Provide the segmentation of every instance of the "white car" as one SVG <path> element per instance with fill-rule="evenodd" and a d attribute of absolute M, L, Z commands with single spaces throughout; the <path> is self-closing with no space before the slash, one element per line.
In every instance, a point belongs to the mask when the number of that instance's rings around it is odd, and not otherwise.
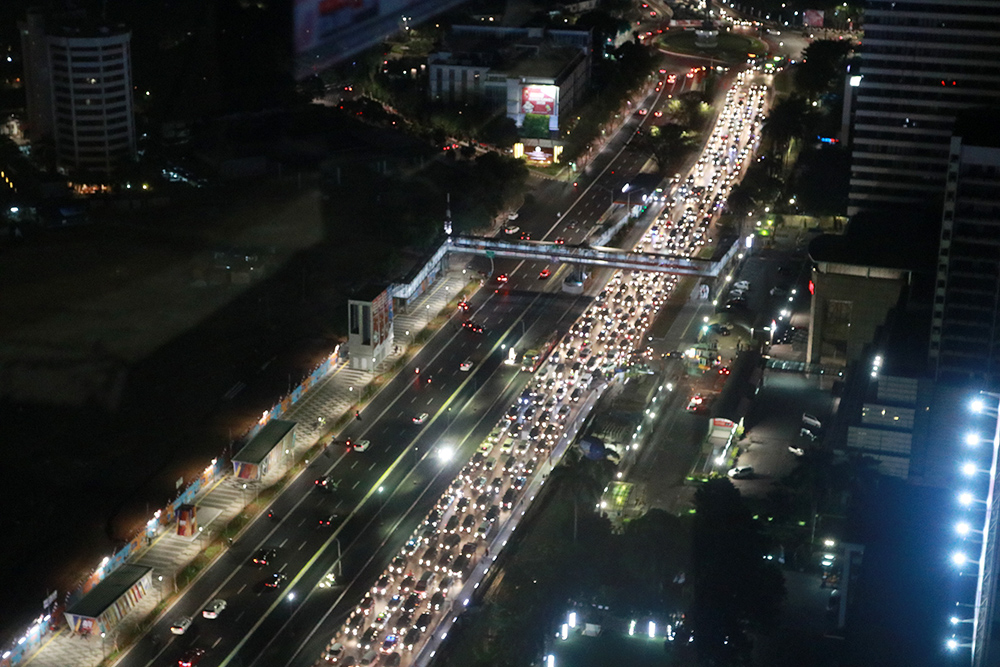
<path fill-rule="evenodd" d="M 178 635 L 183 635 L 190 627 L 192 623 L 192 619 L 189 617 L 182 617 L 177 619 L 170 629 L 171 633 Z"/>
<path fill-rule="evenodd" d="M 509 235 L 513 235 L 520 231 L 519 227 L 515 225 L 508 225 L 504 227 L 504 232 Z"/>
<path fill-rule="evenodd" d="M 466 360 L 460 363 L 460 371 L 467 372 L 471 370 L 473 363 L 471 360 Z"/>
<path fill-rule="evenodd" d="M 202 616 L 207 619 L 216 619 L 221 612 L 226 608 L 227 604 L 225 600 L 221 599 L 215 599 L 209 603 L 203 611 Z"/>
<path fill-rule="evenodd" d="M 369 448 L 370 444 L 370 440 L 361 440 L 354 443 L 352 447 L 354 451 L 360 452 L 364 452 Z"/>
<path fill-rule="evenodd" d="M 734 288 L 739 290 L 748 291 L 750 288 L 750 282 L 746 280 L 740 280 L 734 284 Z"/>
<path fill-rule="evenodd" d="M 735 467 L 729 470 L 727 474 L 731 479 L 741 479 L 749 477 L 753 475 L 754 470 L 752 466 L 738 466 L 740 467 Z"/>
<path fill-rule="evenodd" d="M 412 422 L 415 424 L 423 424 L 427 419 L 429 417 L 428 413 L 422 413 L 412 418 Z"/>

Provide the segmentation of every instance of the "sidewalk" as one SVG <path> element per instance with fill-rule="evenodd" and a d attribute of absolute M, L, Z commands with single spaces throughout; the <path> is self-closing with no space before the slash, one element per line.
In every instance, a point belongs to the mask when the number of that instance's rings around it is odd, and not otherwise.
<path fill-rule="evenodd" d="M 349 369 L 347 360 L 341 360 L 325 379 L 312 389 L 282 418 L 298 422 L 295 449 L 286 459 L 286 463 L 271 470 L 261 482 L 245 484 L 234 479 L 230 473 L 208 487 L 196 500 L 201 533 L 193 537 L 179 537 L 172 526 L 161 533 L 129 562 L 153 568 L 153 589 L 134 607 L 112 633 L 102 640 L 98 635 L 85 640 L 61 628 L 21 664 L 36 667 L 90 667 L 100 664 L 106 654 L 113 654 L 118 637 L 130 635 L 153 611 L 165 596 L 169 598 L 174 591 L 177 576 L 248 503 L 255 500 L 259 490 L 275 484 L 303 454 L 315 445 L 333 423 L 357 403 L 365 386 L 377 376 L 374 372 Z M 409 345 L 434 317 L 469 284 L 469 278 L 460 268 L 445 271 L 431 287 L 411 304 L 407 313 L 398 313 L 394 319 L 395 336 L 399 344 L 379 368 L 386 369 L 407 353 Z M 452 266 L 465 266 L 461 258 L 453 258 Z"/>

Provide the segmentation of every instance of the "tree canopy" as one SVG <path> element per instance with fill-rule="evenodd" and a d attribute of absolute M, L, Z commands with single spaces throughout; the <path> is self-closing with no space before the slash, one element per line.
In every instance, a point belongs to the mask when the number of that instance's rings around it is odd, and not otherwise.
<path fill-rule="evenodd" d="M 693 557 L 694 597 L 691 614 L 696 647 L 700 659 L 705 663 L 729 664 L 739 662 L 748 655 L 750 647 L 747 631 L 765 632 L 776 626 L 781 602 L 785 594 L 783 577 L 779 569 L 764 558 L 768 550 L 768 540 L 755 523 L 739 492 L 728 479 L 716 479 L 705 483 L 695 494 L 696 511 L 693 529 Z"/>

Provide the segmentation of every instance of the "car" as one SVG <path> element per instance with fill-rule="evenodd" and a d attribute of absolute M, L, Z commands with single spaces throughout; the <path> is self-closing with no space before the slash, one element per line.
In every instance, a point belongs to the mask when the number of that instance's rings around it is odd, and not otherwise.
<path fill-rule="evenodd" d="M 206 650 L 199 648 L 189 648 L 180 658 L 178 661 L 178 667 L 193 667 L 199 663 L 201 659 L 205 654 Z"/>
<path fill-rule="evenodd" d="M 474 514 L 467 514 L 463 520 L 461 527 L 461 532 L 471 533 L 474 527 L 476 522 L 476 518 Z"/>
<path fill-rule="evenodd" d="M 490 522 L 494 522 L 499 518 L 500 514 L 500 508 L 496 505 L 492 505 L 488 510 L 484 517 L 486 521 Z"/>
<path fill-rule="evenodd" d="M 402 556 L 396 556 L 390 564 L 388 569 L 389 573 L 401 574 L 405 569 L 407 564 L 407 560 Z"/>
<path fill-rule="evenodd" d="M 749 291 L 750 287 L 750 282 L 746 280 L 741 280 L 734 283 L 734 289 L 739 290 L 744 292 Z"/>
<path fill-rule="evenodd" d="M 459 528 L 461 519 L 458 514 L 453 514 L 449 519 L 444 529 L 448 533 L 455 533 Z"/>
<path fill-rule="evenodd" d="M 411 419 L 413 423 L 419 425 L 425 423 L 429 416 L 429 414 L 425 412 L 415 416 Z"/>
<path fill-rule="evenodd" d="M 458 302 L 457 306 L 460 311 L 465 312 L 469 311 L 470 310 L 470 306 L 468 302 L 463 300 L 463 301 Z"/>
<path fill-rule="evenodd" d="M 370 444 L 370 440 L 360 440 L 353 443 L 353 450 L 359 452 L 364 452 L 369 448 Z"/>
<path fill-rule="evenodd" d="M 419 640 L 421 636 L 421 632 L 416 628 L 411 628 L 407 633 L 404 638 L 402 647 L 406 650 L 412 651 L 415 645 Z"/>
<path fill-rule="evenodd" d="M 406 593 L 410 591 L 413 587 L 416 582 L 415 576 L 411 573 L 408 573 L 406 577 L 402 580 L 399 586 L 399 591 L 402 593 Z"/>
<path fill-rule="evenodd" d="M 260 548 L 251 560 L 254 565 L 265 566 L 269 564 L 276 556 L 276 549 L 272 548 Z"/>
<path fill-rule="evenodd" d="M 362 614 L 354 614 L 349 619 L 346 625 L 346 633 L 352 636 L 357 636 L 361 631 L 366 617 Z"/>
<path fill-rule="evenodd" d="M 663 116 L 663 112 L 659 110 L 658 110 L 653 114 L 655 118 L 660 118 Z"/>
<path fill-rule="evenodd" d="M 354 613 L 366 616 L 370 614 L 374 606 L 375 600 L 369 593 L 366 593 L 356 608 Z"/>
<path fill-rule="evenodd" d="M 519 213 L 518 211 L 514 211 L 508 214 L 508 220 L 511 221 L 515 220 L 519 217 Z"/>
<path fill-rule="evenodd" d="M 384 610 L 378 614 L 373 621 L 372 624 L 377 627 L 381 630 L 385 629 L 389 619 L 390 613 L 388 610 Z"/>
<path fill-rule="evenodd" d="M 386 604 L 386 609 L 392 613 L 398 610 L 402 603 L 403 599 L 401 595 L 397 594 L 392 596 Z"/>
<path fill-rule="evenodd" d="M 643 108 L 640 108 L 637 113 L 638 113 L 639 116 L 645 116 L 647 113 L 647 109 Z"/>
<path fill-rule="evenodd" d="M 340 642 L 333 642 L 324 652 L 322 657 L 325 662 L 331 664 L 339 663 L 344 654 L 345 646 Z"/>
<path fill-rule="evenodd" d="M 378 627 L 371 626 L 362 634 L 358 642 L 358 645 L 362 650 L 367 651 L 371 649 L 374 644 L 378 641 L 380 634 Z"/>
<path fill-rule="evenodd" d="M 728 477 L 735 479 L 743 479 L 753 476 L 754 470 L 752 466 L 739 466 L 731 469 L 727 472 Z"/>
<path fill-rule="evenodd" d="M 434 583 L 436 575 L 433 571 L 428 570 L 424 572 L 414 588 L 414 592 L 418 594 L 422 597 L 424 596 Z"/>
<path fill-rule="evenodd" d="M 414 592 L 407 597 L 402 606 L 402 610 L 408 613 L 413 613 L 420 604 L 421 597 L 419 594 Z"/>
<path fill-rule="evenodd" d="M 394 620 L 392 627 L 392 633 L 398 635 L 408 630 L 412 625 L 412 613 L 403 612 Z"/>
<path fill-rule="evenodd" d="M 554 242 L 558 245 L 564 245 L 566 240 L 562 237 L 557 237 Z"/>
<path fill-rule="evenodd" d="M 382 596 L 387 592 L 392 583 L 392 578 L 387 574 L 381 576 L 371 590 L 375 595 Z"/>
<path fill-rule="evenodd" d="M 514 501 L 516 497 L 516 490 L 513 488 L 509 488 L 505 493 L 502 499 L 501 504 L 502 509 L 507 511 L 511 510 Z"/>
<path fill-rule="evenodd" d="M 525 231 L 520 234 L 520 240 L 531 240 L 531 235 L 530 233 Z"/>
<path fill-rule="evenodd" d="M 470 371 L 473 366 L 473 362 L 467 359 L 460 363 L 459 367 L 460 371 L 465 372 Z"/>
<path fill-rule="evenodd" d="M 677 75 L 673 73 L 667 75 L 667 77 L 666 82 L 672 84 L 676 82 Z"/>
<path fill-rule="evenodd" d="M 510 235 L 517 234 L 520 230 L 519 226 L 514 225 L 508 225 L 504 227 L 504 233 Z M 517 215 L 516 213 L 512 215 Z"/>
<path fill-rule="evenodd" d="M 328 515 L 319 519 L 318 525 L 321 527 L 330 527 L 333 523 L 336 518 L 336 515 Z"/>
<path fill-rule="evenodd" d="M 814 430 L 807 426 L 803 426 L 800 430 L 799 437 L 806 437 L 813 442 L 817 440 L 818 434 Z"/>
<path fill-rule="evenodd" d="M 513 480 L 510 487 L 518 491 L 524 488 L 527 480 L 525 476 L 518 476 Z"/>
<path fill-rule="evenodd" d="M 179 617 L 170 628 L 171 633 L 177 635 L 181 635 L 185 634 L 192 624 L 192 619 L 189 617 Z"/>
<path fill-rule="evenodd" d="M 799 447 L 789 446 L 788 451 L 796 456 L 801 457 L 805 455 L 805 450 Z"/>
<path fill-rule="evenodd" d="M 432 618 L 432 614 L 429 612 L 424 612 L 416 621 L 413 627 L 421 631 L 421 632 L 425 632 L 429 626 L 431 622 Z"/>
<path fill-rule="evenodd" d="M 802 413 L 802 422 L 804 425 L 818 429 L 822 428 L 822 422 L 814 416 L 807 413 Z"/>
<path fill-rule="evenodd" d="M 265 580 L 264 585 L 266 587 L 276 589 L 280 589 L 287 579 L 287 575 L 279 572 L 274 572 L 269 578 Z"/>
<path fill-rule="evenodd" d="M 331 492 L 336 490 L 339 484 L 340 483 L 335 480 L 329 475 L 328 475 L 315 479 L 314 487 L 321 490 Z"/>
<path fill-rule="evenodd" d="M 508 275 L 506 273 L 502 273 L 498 275 L 497 275 L 496 279 L 497 283 L 504 284 L 502 283 L 506 283 L 510 280 L 509 279 Z"/>
<path fill-rule="evenodd" d="M 202 616 L 207 619 L 216 619 L 221 612 L 226 608 L 227 604 L 224 599 L 215 599 L 208 604 L 202 612 Z"/>
<path fill-rule="evenodd" d="M 480 334 L 484 334 L 486 330 L 482 326 L 477 324 L 471 320 L 466 320 L 461 326 L 473 333 Z"/>
<path fill-rule="evenodd" d="M 690 412 L 697 412 L 702 411 L 705 407 L 705 401 L 704 397 L 700 394 L 694 394 L 687 405 L 686 410 Z"/>
<path fill-rule="evenodd" d="M 467 512 L 471 503 L 471 498 L 463 496 L 456 504 L 456 512 Z"/>
<path fill-rule="evenodd" d="M 541 281 L 542 280 L 548 279 L 551 275 L 551 271 L 547 268 L 546 268 L 541 271 L 540 272 L 538 277 Z"/>
<path fill-rule="evenodd" d="M 395 649 L 398 642 L 398 636 L 393 634 L 389 634 L 384 640 L 380 649 L 380 653 L 386 654 L 390 653 Z"/>

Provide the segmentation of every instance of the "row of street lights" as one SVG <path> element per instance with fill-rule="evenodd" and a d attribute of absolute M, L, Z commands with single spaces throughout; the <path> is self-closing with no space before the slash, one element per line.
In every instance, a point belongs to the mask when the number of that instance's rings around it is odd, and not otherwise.
<path fill-rule="evenodd" d="M 972 618 L 963 618 L 956 615 L 949 618 L 953 633 L 945 644 L 952 653 L 963 648 L 971 648 L 971 667 L 986 667 L 989 663 L 988 651 L 992 624 L 996 605 L 996 585 L 997 563 L 996 542 L 1000 517 L 1000 496 L 996 487 L 997 481 L 998 457 L 1000 453 L 1000 393 L 980 392 L 981 396 L 969 403 L 973 413 L 990 416 L 995 420 L 989 468 L 983 468 L 975 461 L 964 461 L 959 468 L 964 477 L 971 478 L 984 473 L 989 475 L 988 489 L 985 498 L 970 490 L 960 490 L 957 500 L 968 511 L 977 511 L 981 505 L 985 508 L 980 529 L 973 526 L 979 523 L 963 519 L 954 524 L 956 533 L 964 539 L 980 541 L 978 561 L 965 550 L 957 550 L 951 554 L 952 564 L 961 569 L 973 564 L 977 569 L 975 602 L 971 604 L 957 602 L 956 607 L 972 608 Z M 978 433 L 971 433 L 965 437 L 965 444 L 971 448 L 977 447 L 985 441 Z M 971 637 L 960 635 L 960 625 L 971 624 Z M 987 398 L 992 399 L 991 405 L 987 403 Z"/>

